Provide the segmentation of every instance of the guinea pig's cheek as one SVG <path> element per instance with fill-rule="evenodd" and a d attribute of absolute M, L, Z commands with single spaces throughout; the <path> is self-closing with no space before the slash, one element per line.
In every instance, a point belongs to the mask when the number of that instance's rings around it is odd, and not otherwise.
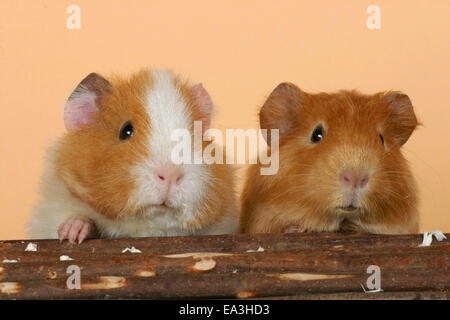
<path fill-rule="evenodd" d="M 81 182 L 76 179 L 73 174 L 67 171 L 62 171 L 60 174 L 69 191 L 75 196 L 79 198 L 84 198 L 88 197 L 90 193 L 89 192 L 88 188 L 84 186 Z"/>
<path fill-rule="evenodd" d="M 203 165 L 186 165 L 184 169 L 185 174 L 182 182 L 177 186 L 173 195 L 174 199 L 178 205 L 185 205 L 188 203 L 192 204 L 201 202 L 207 193 L 208 191 L 208 181 L 210 181 L 209 174 Z"/>
<path fill-rule="evenodd" d="M 152 169 L 145 163 L 140 163 L 131 168 L 130 173 L 134 182 L 134 187 L 130 194 L 128 204 L 135 207 L 141 207 L 149 205 L 161 203 L 162 197 L 160 189 L 158 187 L 156 179 Z"/>

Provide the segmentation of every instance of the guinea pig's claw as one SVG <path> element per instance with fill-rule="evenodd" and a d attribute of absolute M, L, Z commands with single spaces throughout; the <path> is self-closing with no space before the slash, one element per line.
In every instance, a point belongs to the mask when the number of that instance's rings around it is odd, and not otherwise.
<path fill-rule="evenodd" d="M 68 220 L 61 225 L 58 230 L 58 237 L 61 242 L 67 239 L 72 243 L 78 242 L 79 245 L 86 239 L 92 229 L 91 222 L 81 219 L 73 218 Z"/>

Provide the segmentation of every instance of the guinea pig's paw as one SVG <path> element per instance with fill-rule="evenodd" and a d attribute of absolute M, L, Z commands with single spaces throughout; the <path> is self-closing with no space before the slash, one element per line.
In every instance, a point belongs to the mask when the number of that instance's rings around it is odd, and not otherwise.
<path fill-rule="evenodd" d="M 288 227 L 284 230 L 284 233 L 303 233 L 308 231 L 306 229 L 301 227 L 297 225 L 293 225 Z"/>
<path fill-rule="evenodd" d="M 93 224 L 91 221 L 81 218 L 72 218 L 61 224 L 58 230 L 58 236 L 60 241 L 67 239 L 73 244 L 76 240 L 80 244 L 86 239 L 93 229 Z"/>

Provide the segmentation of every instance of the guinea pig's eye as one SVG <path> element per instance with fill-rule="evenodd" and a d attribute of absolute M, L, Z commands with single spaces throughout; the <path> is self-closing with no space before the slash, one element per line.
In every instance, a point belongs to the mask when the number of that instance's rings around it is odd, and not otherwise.
<path fill-rule="evenodd" d="M 384 138 L 382 134 L 380 132 L 379 136 L 382 144 L 384 147 Z"/>
<path fill-rule="evenodd" d="M 120 131 L 119 138 L 121 140 L 125 140 L 133 136 L 134 129 L 132 123 L 130 122 L 128 122 L 124 124 Z"/>
<path fill-rule="evenodd" d="M 319 124 L 314 130 L 311 137 L 311 141 L 312 143 L 316 143 L 320 142 L 323 138 L 323 127 L 320 125 Z"/>

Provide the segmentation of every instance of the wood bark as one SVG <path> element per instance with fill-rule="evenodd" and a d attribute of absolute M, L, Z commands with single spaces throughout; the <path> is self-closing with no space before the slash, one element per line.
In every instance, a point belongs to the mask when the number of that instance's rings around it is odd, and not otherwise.
<path fill-rule="evenodd" d="M 419 247 L 423 235 L 374 235 L 310 233 L 306 234 L 274 234 L 112 239 L 99 239 L 87 240 L 81 245 L 49 240 L 0 241 L 0 299 L 75 299 L 79 298 L 110 299 L 141 298 L 145 299 L 172 298 L 249 298 L 304 299 L 448 299 L 450 283 L 450 237 L 440 242 L 434 241 L 430 247 Z M 366 268 L 372 265 L 379 266 L 382 292 L 374 293 L 364 293 L 368 289 L 367 280 L 371 275 Z M 67 272 L 67 267 L 74 265 L 80 268 L 81 289 L 68 289 L 67 281 L 71 274 Z M 30 242 L 37 244 L 37 251 L 24 251 Z M 121 252 L 132 247 L 139 249 L 141 253 Z M 67 256 L 74 260 L 61 261 L 60 256 Z"/>

